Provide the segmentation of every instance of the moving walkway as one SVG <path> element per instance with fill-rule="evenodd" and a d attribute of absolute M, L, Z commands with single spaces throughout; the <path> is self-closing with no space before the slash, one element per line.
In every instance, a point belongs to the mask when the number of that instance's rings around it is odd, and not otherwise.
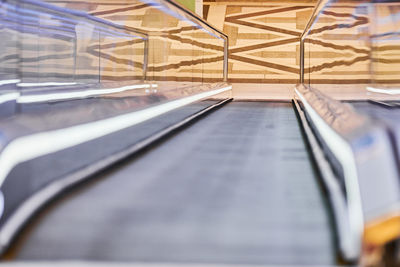
<path fill-rule="evenodd" d="M 92 261 L 117 261 L 234 264 L 291 264 L 295 262 L 302 265 L 314 264 L 323 265 L 333 264 L 335 252 L 327 207 L 318 185 L 317 175 L 312 165 L 291 103 L 257 102 L 230 102 L 200 119 L 162 142 L 102 173 L 93 176 L 93 180 L 71 195 L 61 199 L 51 206 L 42 219 L 21 239 L 22 247 L 16 244 L 15 255 L 17 260 L 69 260 L 82 259 Z"/>
<path fill-rule="evenodd" d="M 172 1 L 136 1 L 131 6 L 147 23 L 127 25 L 57 4 L 24 0 L 1 3 L 1 36 L 9 42 L 3 45 L 4 63 L 0 73 L 2 80 L 0 178 L 1 202 L 0 241 L 3 260 L 10 264 L 47 264 L 79 262 L 83 264 L 203 264 L 320 266 L 348 264 L 399 266 L 399 167 L 391 133 L 383 123 L 362 111 L 364 102 L 352 102 L 354 107 L 326 96 L 314 87 L 312 79 L 304 80 L 306 69 L 302 68 L 302 84 L 296 87 L 293 101 L 239 101 L 232 98 L 232 87 L 228 82 L 228 37 L 193 14 L 189 13 Z M 306 49 L 311 29 L 329 3 L 321 0 L 301 39 L 301 48 Z M 174 25 L 170 30 L 159 26 Z M 60 48 L 64 59 L 60 65 Z"/>

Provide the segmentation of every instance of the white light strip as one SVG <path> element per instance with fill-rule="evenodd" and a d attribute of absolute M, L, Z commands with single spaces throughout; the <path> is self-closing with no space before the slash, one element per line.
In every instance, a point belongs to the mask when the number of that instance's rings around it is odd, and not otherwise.
<path fill-rule="evenodd" d="M 21 81 L 18 79 L 12 79 L 8 80 L 0 80 L 0 87 L 1 85 L 14 84 L 18 83 Z"/>
<path fill-rule="evenodd" d="M 328 160 L 325 156 L 324 152 L 312 130 L 305 116 L 305 112 L 300 107 L 296 98 L 295 97 L 294 102 L 302 123 L 305 132 L 311 147 L 312 153 L 313 153 L 322 175 L 325 184 L 329 192 L 329 197 L 334 212 L 339 238 L 339 245 L 345 259 L 357 259 L 359 255 L 357 250 L 354 249 L 354 241 L 351 239 L 348 212 L 346 198 L 339 182 L 334 173 Z"/>
<path fill-rule="evenodd" d="M 127 156 L 141 149 L 186 124 L 194 119 L 203 115 L 214 108 L 222 105 L 228 102 L 230 99 L 225 99 L 214 104 L 172 125 L 165 128 L 153 135 L 134 144 L 130 144 L 127 148 L 122 151 L 113 154 L 87 166 L 60 179 L 53 181 L 43 188 L 36 192 L 20 205 L 17 210 L 13 213 L 1 227 L 0 236 L 0 253 L 4 252 L 4 248 L 7 247 L 14 235 L 23 223 L 40 207 L 47 201 L 67 188 L 71 185 L 75 184 L 83 179 L 97 170 L 103 169 L 104 166 L 108 166 L 112 163 Z M 2 195 L 0 191 L 0 204 Z"/>
<path fill-rule="evenodd" d="M 155 86 L 148 84 L 139 84 L 137 85 L 131 85 L 122 87 L 106 89 L 101 89 L 81 91 L 71 92 L 64 92 L 47 94 L 27 95 L 23 95 L 18 98 L 17 102 L 22 104 L 25 103 L 31 103 L 51 101 L 55 101 L 72 99 L 83 98 L 100 95 L 110 94 L 122 92 L 130 90 L 148 88 Z"/>
<path fill-rule="evenodd" d="M 71 85 L 75 85 L 79 83 L 73 82 L 44 82 L 42 83 L 18 83 L 17 86 L 22 87 L 31 87 L 48 86 L 60 86 Z"/>
<path fill-rule="evenodd" d="M 62 129 L 39 133 L 21 137 L 11 141 L 3 150 L 0 155 L 0 185 L 2 185 L 9 172 L 18 164 L 44 155 L 52 153 L 71 147 L 90 141 L 127 128 L 186 105 L 214 95 L 216 95 L 232 89 L 232 85 L 223 88 L 201 93 L 180 99 L 175 100 L 162 104 L 134 112 L 106 119 Z"/>
<path fill-rule="evenodd" d="M 2 104 L 9 101 L 17 100 L 20 95 L 20 93 L 18 92 L 11 92 L 13 93 L 9 93 L 1 94 L 0 97 L 0 104 Z"/>
<path fill-rule="evenodd" d="M 390 89 L 378 88 L 370 87 L 366 87 L 366 90 L 371 92 L 378 93 L 393 95 L 399 95 L 400 93 L 400 88 Z"/>
<path fill-rule="evenodd" d="M 361 239 L 364 227 L 364 222 L 362 210 L 361 199 L 359 188 L 357 172 L 355 160 L 352 149 L 349 144 L 332 129 L 310 105 L 299 91 L 295 88 L 296 93 L 302 102 L 307 112 L 310 116 L 319 133 L 337 159 L 341 164 L 344 174 L 344 178 L 347 195 L 348 203 L 349 220 L 352 236 L 350 237 L 354 242 L 355 251 L 352 252 L 359 255 L 361 248 Z"/>
<path fill-rule="evenodd" d="M 233 267 L 276 267 L 276 264 L 263 265 L 245 264 L 247 265 L 239 264 L 228 264 L 200 263 L 163 263 L 137 262 L 130 263 L 123 262 L 119 262 L 93 261 L 79 260 L 73 261 L 69 260 L 45 261 L 40 260 L 37 261 L 20 260 L 16 261 L 7 261 L 7 263 L 1 263 L 5 267 L 111 267 L 109 266 L 116 267 Z M 287 265 L 285 263 L 284 267 L 339 267 L 344 265 L 311 265 L 310 264 L 304 265 L 305 264 Z M 349 267 L 356 267 L 359 265 L 345 265 Z"/>

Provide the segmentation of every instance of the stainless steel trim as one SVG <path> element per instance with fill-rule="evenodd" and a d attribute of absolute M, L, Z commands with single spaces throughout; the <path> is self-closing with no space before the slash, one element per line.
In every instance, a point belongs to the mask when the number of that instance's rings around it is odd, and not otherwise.
<path fill-rule="evenodd" d="M 305 50 L 304 45 L 304 41 L 301 37 L 300 42 L 300 84 L 304 84 L 304 54 Z"/>
<path fill-rule="evenodd" d="M 144 40 L 144 48 L 143 65 L 143 81 L 146 81 L 147 79 L 148 62 L 149 54 L 149 37 Z"/>
<path fill-rule="evenodd" d="M 224 54 L 223 71 L 223 80 L 224 82 L 228 82 L 228 68 L 229 48 L 229 40 L 227 36 L 224 40 Z"/>

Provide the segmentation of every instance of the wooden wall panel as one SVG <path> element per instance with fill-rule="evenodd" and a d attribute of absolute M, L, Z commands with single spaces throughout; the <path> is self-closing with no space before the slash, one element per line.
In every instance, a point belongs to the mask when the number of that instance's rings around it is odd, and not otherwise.
<path fill-rule="evenodd" d="M 220 27 L 230 37 L 229 74 L 230 82 L 263 83 L 288 83 L 293 84 L 298 82 L 299 78 L 299 38 L 306 25 L 315 5 L 315 1 L 230 1 L 204 0 L 205 16 L 209 22 L 218 26 L 220 24 L 222 13 L 216 14 L 215 10 L 220 10 L 224 7 L 226 11 L 223 26 Z"/>
<path fill-rule="evenodd" d="M 299 38 L 315 5 L 316 0 L 272 0 L 262 1 L 254 0 L 242 1 L 204 0 L 204 16 L 208 21 L 228 34 L 230 38 L 229 71 L 230 82 L 271 83 L 296 84 L 299 80 Z M 317 22 L 307 40 L 306 51 L 306 80 L 315 83 L 331 83 L 342 84 L 369 83 L 373 80 L 389 80 L 394 84 L 397 77 L 399 46 L 391 40 L 377 42 L 373 46 L 369 43 L 371 28 L 371 18 L 390 16 L 399 11 L 391 4 L 372 10 L 354 1 L 340 1 L 340 4 L 333 5 L 326 9 Z M 167 33 L 155 38 L 150 43 L 150 49 L 156 52 L 151 56 L 149 68 L 151 77 L 156 80 L 216 81 L 222 77 L 222 41 L 214 39 L 200 30 L 171 16 L 167 17 L 154 8 L 137 1 L 126 0 L 102 1 L 88 0 L 84 2 L 77 0 L 48 0 L 48 2 L 69 8 L 86 11 L 91 14 L 118 24 L 151 32 L 160 28 Z M 114 55 L 104 60 L 104 75 L 112 75 L 112 70 L 126 68 L 121 72 L 116 76 L 129 78 L 129 72 L 133 70 L 117 64 L 113 61 L 124 62 L 124 58 L 130 56 L 131 43 L 122 40 L 115 42 L 114 46 L 101 46 L 101 52 Z M 136 44 L 132 62 L 140 62 L 142 55 L 140 44 Z M 390 32 L 391 28 L 398 29 L 398 25 L 383 25 L 377 27 L 379 32 Z M 371 69 L 374 73 L 371 77 Z"/>
<path fill-rule="evenodd" d="M 398 70 L 399 64 L 400 39 L 389 33 L 397 32 L 398 28 L 395 17 L 400 12 L 399 3 L 370 3 L 363 1 L 341 1 L 327 7 L 320 16 L 307 39 L 306 50 L 305 80 L 314 84 L 323 84 L 327 83 L 340 84 L 367 84 L 371 83 L 380 84 L 395 84 L 400 83 Z M 315 1 L 259 1 L 255 0 L 241 1 L 205 0 L 205 17 L 212 23 L 218 17 L 213 14 L 213 10 L 222 6 L 226 8 L 223 30 L 230 36 L 230 77 L 233 82 L 268 83 L 297 83 L 299 72 L 299 37 L 303 30 L 315 5 Z"/>

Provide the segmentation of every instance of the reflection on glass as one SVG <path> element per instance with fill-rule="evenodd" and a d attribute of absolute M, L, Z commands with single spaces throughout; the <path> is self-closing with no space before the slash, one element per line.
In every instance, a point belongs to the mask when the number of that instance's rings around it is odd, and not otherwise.
<path fill-rule="evenodd" d="M 2 45 L 0 45 L 0 53 L 1 58 L 0 71 L 0 86 L 14 83 L 18 80 L 18 49 L 17 51 L 18 37 L 17 33 L 18 27 L 18 23 L 14 16 L 8 15 L 15 13 L 15 7 L 1 3 L 0 8 L 0 37 L 2 41 Z"/>
<path fill-rule="evenodd" d="M 152 89 L 151 93 L 166 92 L 178 88 L 211 84 L 224 81 L 224 49 L 227 42 L 223 35 L 168 1 L 154 0 L 115 0 L 102 3 L 93 0 L 79 1 L 67 1 L 9 0 L 0 3 L 0 36 L 5 41 L 0 46 L 2 61 L 0 68 L 0 92 L 4 94 L 15 90 L 22 96 L 45 91 L 47 96 L 64 91 L 74 91 L 73 95 L 89 95 L 93 93 L 75 93 L 80 90 L 90 90 L 124 88 L 137 84 L 147 84 L 151 87 L 157 82 L 157 92 Z M 16 101 L 20 103 L 26 103 L 27 99 L 40 99 L 31 96 Z M 193 93 L 193 89 L 180 91 Z M 60 95 L 60 99 L 67 98 Z M 178 90 L 175 94 L 179 96 Z"/>
<path fill-rule="evenodd" d="M 305 83 L 324 90 L 340 86 L 343 90 L 347 84 L 346 91 L 363 92 L 368 92 L 370 98 L 374 95 L 370 93 L 381 93 L 394 95 L 400 93 L 400 64 L 400 3 L 396 1 L 348 1 L 339 0 L 335 1 L 326 1 L 304 39 L 304 79 Z"/>
<path fill-rule="evenodd" d="M 375 3 L 372 10 L 372 17 L 374 18 L 371 24 L 371 56 L 372 88 L 386 90 L 386 94 L 392 92 L 400 94 L 400 3 L 393 2 L 391 3 Z"/>
<path fill-rule="evenodd" d="M 322 83 L 335 84 L 367 84 L 370 78 L 369 65 L 369 41 L 368 34 L 369 28 L 368 5 L 359 1 L 331 1 L 320 11 L 319 15 L 312 25 L 311 29 L 305 39 L 305 80 L 308 82 L 317 86 Z"/>

